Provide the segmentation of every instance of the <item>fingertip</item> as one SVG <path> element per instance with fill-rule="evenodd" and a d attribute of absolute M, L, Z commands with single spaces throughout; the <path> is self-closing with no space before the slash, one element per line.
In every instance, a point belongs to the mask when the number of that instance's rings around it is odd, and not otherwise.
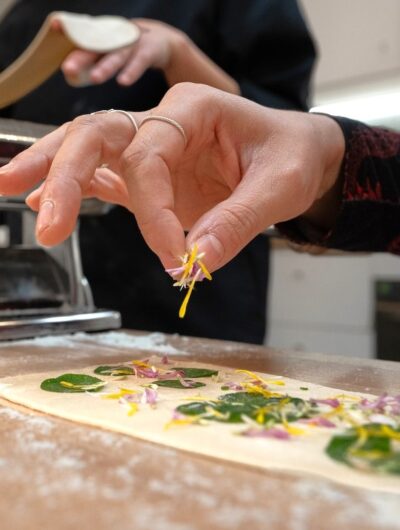
<path fill-rule="evenodd" d="M 177 267 L 181 265 L 181 261 L 179 257 L 185 254 L 183 247 L 182 250 L 180 254 L 178 255 L 173 254 L 169 252 L 162 252 L 158 254 L 158 256 L 165 270 L 170 269 Z"/>
<path fill-rule="evenodd" d="M 128 76 L 124 75 L 119 75 L 121 76 L 117 76 L 116 81 L 117 79 L 118 84 L 122 86 L 128 86 L 131 84 L 132 84 L 130 79 Z"/>
<path fill-rule="evenodd" d="M 39 209 L 40 198 L 40 194 L 36 190 L 30 194 L 26 197 L 25 202 L 30 209 L 37 212 Z"/>
<path fill-rule="evenodd" d="M 67 76 L 74 76 L 78 74 L 79 70 L 78 66 L 76 62 L 73 58 L 69 58 L 65 59 L 61 67 L 63 73 Z"/>
<path fill-rule="evenodd" d="M 63 29 L 60 21 L 55 18 L 54 17 L 51 21 L 51 28 L 56 31 L 62 31 L 62 29 Z"/>
<path fill-rule="evenodd" d="M 71 180 L 61 180 L 57 181 L 54 179 L 46 182 L 40 198 L 40 205 L 36 225 L 36 237 L 39 242 L 46 246 L 53 246 L 58 244 L 67 239 L 74 231 L 79 213 L 82 196 L 81 190 L 77 184 L 72 185 Z"/>
<path fill-rule="evenodd" d="M 97 68 L 93 68 L 88 72 L 86 73 L 86 77 L 89 79 L 91 83 L 96 84 L 100 84 L 106 81 L 107 77 L 101 70 Z"/>
<path fill-rule="evenodd" d="M 66 220 L 57 210 L 56 206 L 53 201 L 45 200 L 41 205 L 39 211 L 36 226 L 36 240 L 42 245 L 50 247 L 60 244 L 70 236 L 74 230 L 75 226 L 76 215 L 73 213 L 70 219 Z"/>
<path fill-rule="evenodd" d="M 225 260 L 225 249 L 223 243 L 213 234 L 206 234 L 195 240 L 189 234 L 187 241 L 188 248 L 192 248 L 195 243 L 198 247 L 198 253 L 204 253 L 204 257 L 203 260 L 209 271 L 213 271 L 217 269 L 224 264 Z"/>
<path fill-rule="evenodd" d="M 57 245 L 63 242 L 68 237 L 58 237 L 54 230 L 49 229 L 45 229 L 41 231 L 36 230 L 36 238 L 39 244 L 46 247 L 52 247 Z"/>

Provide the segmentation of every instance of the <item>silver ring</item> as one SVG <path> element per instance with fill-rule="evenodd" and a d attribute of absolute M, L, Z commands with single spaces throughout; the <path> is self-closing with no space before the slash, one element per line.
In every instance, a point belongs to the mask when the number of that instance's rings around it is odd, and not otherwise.
<path fill-rule="evenodd" d="M 139 127 L 134 117 L 128 112 L 123 110 L 115 109 L 110 109 L 106 110 L 101 110 L 90 113 L 90 115 L 100 114 L 107 113 L 119 113 L 125 115 L 130 121 L 134 128 L 136 133 L 138 132 L 139 128 Z"/>
<path fill-rule="evenodd" d="M 142 120 L 139 126 L 139 129 L 146 122 L 152 120 L 160 121 L 171 125 L 175 127 L 180 133 L 184 141 L 185 146 L 186 148 L 187 142 L 187 137 L 183 127 L 176 121 L 170 118 L 164 116 L 158 115 L 149 115 Z"/>

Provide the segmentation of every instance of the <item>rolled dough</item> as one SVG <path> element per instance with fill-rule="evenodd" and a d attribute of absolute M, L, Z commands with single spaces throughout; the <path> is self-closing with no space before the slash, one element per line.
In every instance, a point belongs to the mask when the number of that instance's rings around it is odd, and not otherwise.
<path fill-rule="evenodd" d="M 200 398 L 215 399 L 224 393 L 221 389 L 225 381 L 243 382 L 247 376 L 232 369 L 208 364 L 189 362 L 179 360 L 168 365 L 169 370 L 177 366 L 219 369 L 218 380 L 207 378 L 199 379 L 207 385 L 201 388 L 189 389 L 158 388 L 159 400 L 155 408 L 145 404 L 139 404 L 139 412 L 129 417 L 126 409 L 113 399 L 104 399 L 104 394 L 117 393 L 120 388 L 143 390 L 143 386 L 152 380 L 129 376 L 121 381 L 112 376 L 97 376 L 108 382 L 106 386 L 100 393 L 78 393 L 74 394 L 52 393 L 41 390 L 40 385 L 43 380 L 61 375 L 62 371 L 24 375 L 0 379 L 0 395 L 10 401 L 49 414 L 84 424 L 94 426 L 183 450 L 267 470 L 281 470 L 302 475 L 317 475 L 347 485 L 378 491 L 400 493 L 400 477 L 358 471 L 330 459 L 324 451 L 332 435 L 341 430 L 304 426 L 305 434 L 292 437 L 289 441 L 266 438 L 253 438 L 237 435 L 246 428 L 243 424 L 229 424 L 210 422 L 206 425 L 190 425 L 165 427 L 170 421 L 177 406 Z M 269 374 L 257 374 L 270 381 L 270 390 L 305 399 L 326 399 L 341 395 L 343 391 Z M 370 399 L 375 396 L 345 391 L 346 396 L 364 397 Z M 74 372 L 94 375 L 95 366 Z M 158 367 L 159 358 L 151 361 Z M 277 385 L 275 381 L 280 381 L 285 384 Z"/>

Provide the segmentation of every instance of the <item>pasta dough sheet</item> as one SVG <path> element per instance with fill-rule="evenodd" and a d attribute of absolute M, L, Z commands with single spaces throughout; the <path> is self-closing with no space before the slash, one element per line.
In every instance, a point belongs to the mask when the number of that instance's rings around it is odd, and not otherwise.
<path fill-rule="evenodd" d="M 304 433 L 286 440 L 270 438 L 256 438 L 239 435 L 249 426 L 242 424 L 230 424 L 211 421 L 204 425 L 192 424 L 178 425 L 170 424 L 177 406 L 202 399 L 212 400 L 232 390 L 220 390 L 226 381 L 241 383 L 249 376 L 233 369 L 200 363 L 170 360 L 170 364 L 164 367 L 171 370 L 178 366 L 215 369 L 220 371 L 218 377 L 193 379 L 205 383 L 205 387 L 179 389 L 158 387 L 158 403 L 154 407 L 146 403 L 138 403 L 138 412 L 130 417 L 119 399 L 105 399 L 106 394 L 119 393 L 122 387 L 142 391 L 152 380 L 129 376 L 122 380 L 113 376 L 95 375 L 95 366 L 71 372 L 96 376 L 108 383 L 100 392 L 72 393 L 55 393 L 44 391 L 40 387 L 43 380 L 62 375 L 61 371 L 4 378 L 0 380 L 0 395 L 10 401 L 36 410 L 73 421 L 117 432 L 174 448 L 267 470 L 279 470 L 304 475 L 312 475 L 326 478 L 345 485 L 387 492 L 400 493 L 400 476 L 359 471 L 333 460 L 324 451 L 332 435 L 342 431 L 337 429 L 301 425 Z M 304 399 L 326 399 L 343 395 L 343 391 L 269 374 L 255 373 L 269 382 L 268 387 L 273 391 Z M 358 396 L 373 399 L 371 395 L 345 391 L 348 399 Z M 150 362 L 161 363 L 160 359 L 154 359 Z M 133 366 L 127 363 L 114 364 Z"/>

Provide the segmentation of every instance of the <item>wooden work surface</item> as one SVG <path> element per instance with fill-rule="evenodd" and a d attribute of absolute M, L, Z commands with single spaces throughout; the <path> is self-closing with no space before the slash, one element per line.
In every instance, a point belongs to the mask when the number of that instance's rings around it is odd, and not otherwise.
<path fill-rule="evenodd" d="M 365 491 L 337 485 L 326 480 L 265 471 L 181 452 L 121 435 L 43 415 L 2 401 L 0 407 L 0 530 L 72 530 L 82 529 L 105 530 L 211 530 L 248 528 L 254 530 L 341 530 L 359 528 L 366 530 L 400 529 L 400 496 Z M 292 353 L 239 344 L 159 335 L 129 336 L 124 332 L 97 336 L 80 334 L 73 338 L 53 338 L 5 344 L 0 343 L 0 376 L 55 370 L 67 370 L 146 356 L 154 343 L 159 348 L 164 343 L 173 346 L 190 359 L 258 370 L 339 388 L 376 393 L 400 391 L 400 364 L 311 354 Z"/>

